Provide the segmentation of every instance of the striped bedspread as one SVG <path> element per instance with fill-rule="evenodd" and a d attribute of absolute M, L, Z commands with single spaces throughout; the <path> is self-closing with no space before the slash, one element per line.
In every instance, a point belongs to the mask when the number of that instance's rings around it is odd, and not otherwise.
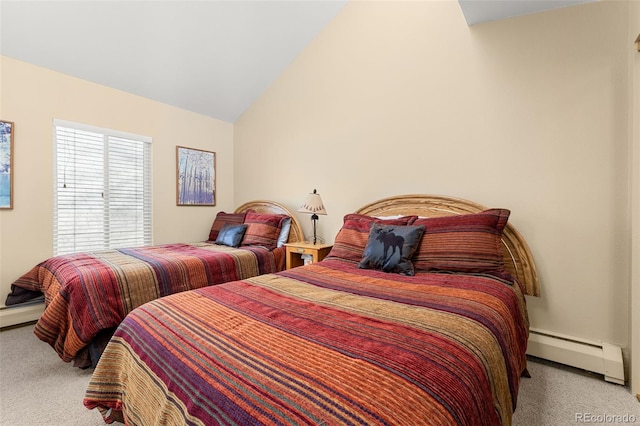
<path fill-rule="evenodd" d="M 100 331 L 116 327 L 131 310 L 145 303 L 163 296 L 183 291 L 279 271 L 284 268 L 284 249 L 269 251 L 263 248 L 250 246 L 239 248 L 233 248 L 203 242 L 190 244 L 171 244 L 66 255 L 51 258 L 37 265 L 15 282 L 13 286 L 44 292 L 46 309 L 34 328 L 37 337 L 50 344 L 64 361 L 70 362 L 92 341 Z"/>
<path fill-rule="evenodd" d="M 118 328 L 94 372 L 83 402 L 88 409 L 98 408 L 108 423 L 123 416 L 126 425 L 365 425 L 509 425 L 516 402 L 520 377 L 526 365 L 525 351 L 528 334 L 528 322 L 524 299 L 518 286 L 487 276 L 424 273 L 411 277 L 355 268 L 342 262 L 327 260 L 300 268 L 173 295 L 149 303 L 133 311 Z"/>

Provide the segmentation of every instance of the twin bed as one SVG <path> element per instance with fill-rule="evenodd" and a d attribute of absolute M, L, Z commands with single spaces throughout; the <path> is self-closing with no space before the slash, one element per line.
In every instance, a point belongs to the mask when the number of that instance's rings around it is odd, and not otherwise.
<path fill-rule="evenodd" d="M 102 354 L 85 395 L 84 406 L 98 409 L 108 423 L 119 421 L 129 425 L 182 424 L 194 425 L 339 424 L 511 425 L 521 375 L 525 374 L 528 321 L 524 294 L 539 295 L 536 267 L 525 241 L 508 221 L 509 210 L 491 209 L 457 198 L 414 195 L 382 199 L 345 216 L 331 252 L 322 262 L 182 292 L 156 299 L 131 311 L 121 323 Z"/>
<path fill-rule="evenodd" d="M 34 296 L 44 295 L 46 309 L 33 330 L 37 337 L 51 345 L 62 359 L 79 367 L 94 366 L 116 327 L 134 308 L 157 298 L 180 292 L 283 270 L 285 266 L 285 249 L 276 239 L 282 238 L 286 241 L 298 241 L 304 238 L 299 223 L 288 209 L 276 202 L 259 200 L 244 204 L 230 214 L 220 212 L 214 221 L 207 241 L 185 244 L 181 243 L 73 254 L 54 257 L 41 262 L 13 283 L 12 292 L 7 299 L 7 305 L 23 302 Z M 223 225 L 241 225 L 246 221 L 251 222 L 244 231 L 245 242 L 250 237 L 250 244 L 234 245 L 215 244 Z M 280 235 L 286 217 L 288 231 Z"/>

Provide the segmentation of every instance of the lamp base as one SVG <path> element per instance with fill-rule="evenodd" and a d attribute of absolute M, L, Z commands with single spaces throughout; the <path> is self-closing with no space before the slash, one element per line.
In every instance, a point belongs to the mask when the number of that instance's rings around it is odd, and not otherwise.
<path fill-rule="evenodd" d="M 315 245 L 317 242 L 317 231 L 316 233 L 317 226 L 317 222 L 319 218 L 317 214 L 313 214 L 311 217 L 311 219 L 313 223 L 313 244 Z"/>
<path fill-rule="evenodd" d="M 318 223 L 318 215 L 314 213 L 314 214 L 311 215 L 311 222 L 313 222 L 313 241 L 312 239 L 313 244 L 316 244 L 318 241 L 318 234 L 316 231 Z"/>
<path fill-rule="evenodd" d="M 314 239 L 313 236 L 307 236 L 309 237 L 305 237 L 305 241 L 304 242 L 306 243 L 315 245 L 316 244 L 323 244 L 327 241 L 322 237 L 320 236 L 316 236 L 316 240 L 314 243 Z"/>

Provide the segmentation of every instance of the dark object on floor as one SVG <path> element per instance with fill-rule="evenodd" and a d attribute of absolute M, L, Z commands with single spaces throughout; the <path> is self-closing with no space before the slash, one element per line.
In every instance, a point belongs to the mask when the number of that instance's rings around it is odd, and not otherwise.
<path fill-rule="evenodd" d="M 102 353 L 109 342 L 117 327 L 113 327 L 113 328 L 101 330 L 90 343 L 90 344 L 81 350 L 73 361 L 73 366 L 83 369 L 92 368 L 96 367 Z"/>
<path fill-rule="evenodd" d="M 7 297 L 5 303 L 6 306 L 14 306 L 19 304 L 34 303 L 44 302 L 44 297 L 43 293 L 39 291 L 35 291 L 26 289 L 12 285 L 11 289 L 11 293 Z"/>

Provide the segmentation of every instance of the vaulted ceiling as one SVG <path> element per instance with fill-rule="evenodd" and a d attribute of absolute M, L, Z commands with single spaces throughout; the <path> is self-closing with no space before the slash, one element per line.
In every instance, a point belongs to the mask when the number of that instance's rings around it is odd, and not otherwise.
<path fill-rule="evenodd" d="M 13 58 L 229 122 L 234 122 L 278 76 L 319 32 L 340 12 L 348 0 L 308 0 L 282 1 L 276 0 L 142 1 L 35 1 L 3 0 L 0 4 L 0 54 Z M 460 6 L 469 25 L 583 3 L 590 0 L 459 0 Z"/>

